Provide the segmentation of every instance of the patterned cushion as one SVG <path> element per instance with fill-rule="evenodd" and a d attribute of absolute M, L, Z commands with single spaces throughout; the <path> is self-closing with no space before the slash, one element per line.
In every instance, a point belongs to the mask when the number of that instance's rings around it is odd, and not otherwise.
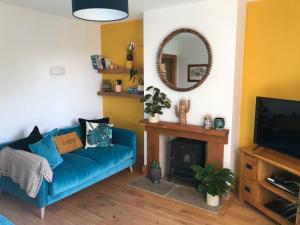
<path fill-rule="evenodd" d="M 109 124 L 109 118 L 107 117 L 100 119 L 94 119 L 90 120 L 79 118 L 79 122 L 82 136 L 79 136 L 82 138 L 82 142 L 85 146 L 86 140 L 86 122 L 100 123 L 104 123 Z M 68 131 L 67 133 L 69 133 Z"/>
<path fill-rule="evenodd" d="M 102 123 L 98 123 L 86 122 L 86 144 L 85 148 L 105 147 L 107 147 L 111 145 L 112 141 L 112 125 L 110 124 Z"/>

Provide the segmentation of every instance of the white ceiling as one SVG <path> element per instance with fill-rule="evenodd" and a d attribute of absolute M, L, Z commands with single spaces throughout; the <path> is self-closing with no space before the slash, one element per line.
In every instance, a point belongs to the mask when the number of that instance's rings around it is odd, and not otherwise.
<path fill-rule="evenodd" d="M 71 0 L 0 0 L 0 2 L 18 6 L 35 10 L 52 14 L 60 16 L 72 18 L 72 13 Z M 178 5 L 200 1 L 202 0 L 129 0 L 129 14 L 130 12 L 129 20 L 142 18 L 142 13 L 147 10 L 163 8 Z"/>

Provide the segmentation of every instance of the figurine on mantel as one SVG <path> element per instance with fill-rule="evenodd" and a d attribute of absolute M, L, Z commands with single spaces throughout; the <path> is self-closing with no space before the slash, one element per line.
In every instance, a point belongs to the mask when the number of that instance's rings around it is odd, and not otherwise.
<path fill-rule="evenodd" d="M 181 99 L 179 105 L 179 110 L 177 106 L 175 106 L 175 112 L 176 116 L 180 119 L 179 120 L 180 125 L 186 125 L 186 115 L 190 110 L 190 101 L 189 99 L 186 103 L 186 100 L 185 99 Z"/>

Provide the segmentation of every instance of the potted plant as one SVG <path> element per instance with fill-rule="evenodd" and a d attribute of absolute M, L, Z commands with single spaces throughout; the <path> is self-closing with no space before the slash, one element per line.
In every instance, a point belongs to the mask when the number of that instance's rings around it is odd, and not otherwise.
<path fill-rule="evenodd" d="M 151 165 L 150 175 L 151 181 L 155 184 L 156 184 L 160 183 L 161 175 L 161 169 L 158 161 L 154 160 Z"/>
<path fill-rule="evenodd" d="M 135 47 L 135 43 L 134 42 L 130 42 L 128 46 L 127 47 L 127 59 L 126 68 L 131 69 L 133 66 L 133 59 Z"/>
<path fill-rule="evenodd" d="M 160 89 L 157 88 L 152 86 L 150 86 L 145 90 L 148 91 L 152 90 L 152 94 L 148 94 L 141 98 L 140 101 L 145 103 L 146 106 L 144 112 L 148 114 L 150 114 L 149 122 L 152 123 L 158 123 L 159 121 L 159 115 L 161 115 L 163 114 L 162 110 L 165 108 L 170 108 L 171 106 L 171 100 L 167 97 L 165 93 L 161 92 Z"/>
<path fill-rule="evenodd" d="M 138 84 L 137 91 L 139 92 L 143 92 L 144 90 L 144 83 L 141 73 L 140 75 L 138 69 L 134 68 L 133 67 L 130 71 L 130 77 L 129 81 L 133 80 L 132 81 L 132 84 L 134 84 L 137 78 L 138 80 Z"/>
<path fill-rule="evenodd" d="M 207 197 L 207 204 L 210 206 L 219 206 L 220 198 L 221 196 L 225 196 L 232 191 L 233 186 L 235 177 L 233 172 L 229 169 L 225 168 L 219 169 L 215 169 L 214 165 L 208 164 L 204 168 L 200 166 L 196 165 L 192 167 L 195 172 L 195 177 L 198 183 L 198 191 L 203 192 L 201 193 L 206 193 Z"/>

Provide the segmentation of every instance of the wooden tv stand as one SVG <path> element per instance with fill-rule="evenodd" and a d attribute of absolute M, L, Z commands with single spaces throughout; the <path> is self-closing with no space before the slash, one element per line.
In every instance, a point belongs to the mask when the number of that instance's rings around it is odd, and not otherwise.
<path fill-rule="evenodd" d="M 241 156 L 240 157 L 240 176 L 239 199 L 250 204 L 280 224 L 294 224 L 291 223 L 281 216 L 265 207 L 264 204 L 276 199 L 277 198 L 282 198 L 294 204 L 300 197 L 300 192 L 298 198 L 289 193 L 270 184 L 266 180 L 266 178 L 271 175 L 282 172 L 286 172 L 300 177 L 300 160 L 280 153 L 272 150 L 260 147 L 255 149 L 255 146 L 245 147 L 240 149 Z M 298 210 L 295 224 L 300 225 L 300 211 Z"/>

